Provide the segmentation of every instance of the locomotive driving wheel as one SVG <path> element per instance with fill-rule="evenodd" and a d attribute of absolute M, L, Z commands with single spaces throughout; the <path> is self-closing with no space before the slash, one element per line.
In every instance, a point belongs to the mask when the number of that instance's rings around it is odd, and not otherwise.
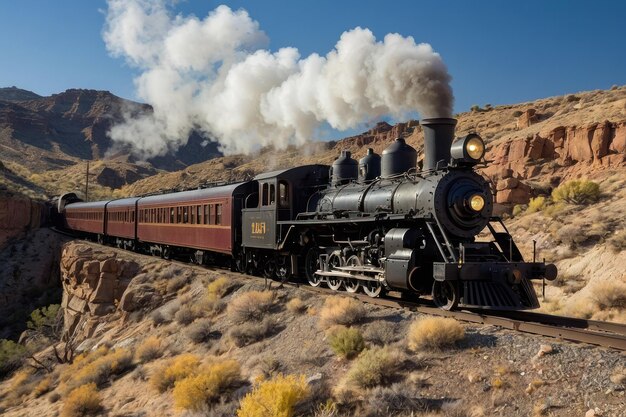
<path fill-rule="evenodd" d="M 328 266 L 330 267 L 331 273 L 333 268 L 343 266 L 343 259 L 340 251 L 334 251 L 328 258 Z M 339 290 L 342 284 L 342 279 L 335 277 L 330 276 L 326 278 L 328 286 L 331 290 L 335 291 Z"/>
<path fill-rule="evenodd" d="M 450 281 L 434 281 L 432 289 L 432 293 L 433 301 L 436 306 L 444 310 L 451 310 L 455 308 L 459 302 L 459 297 L 458 286 L 454 283 Z"/>
<path fill-rule="evenodd" d="M 356 293 L 360 286 L 358 279 L 347 279 L 343 281 L 346 291 L 350 293 Z M 346 262 L 346 266 L 358 267 L 362 264 L 359 257 L 356 255 L 351 255 Z"/>
<path fill-rule="evenodd" d="M 318 270 L 320 266 L 319 257 L 319 252 L 316 247 L 312 246 L 307 252 L 305 260 L 305 273 L 308 281 L 311 286 L 316 287 L 320 286 L 322 282 L 322 278 L 314 273 Z"/>
<path fill-rule="evenodd" d="M 377 297 L 381 294 L 382 290 L 382 283 L 379 281 L 368 281 L 370 280 L 366 281 L 362 284 L 364 292 L 369 296 L 373 298 Z"/>

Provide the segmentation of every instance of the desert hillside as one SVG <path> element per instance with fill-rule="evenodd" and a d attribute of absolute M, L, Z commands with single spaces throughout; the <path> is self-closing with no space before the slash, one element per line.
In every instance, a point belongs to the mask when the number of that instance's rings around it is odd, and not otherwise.
<path fill-rule="evenodd" d="M 368 305 L 354 299 L 319 295 L 294 286 L 278 287 L 261 279 L 158 260 L 91 244 L 72 242 L 64 246 L 61 264 L 63 322 L 52 332 L 44 326 L 55 319 L 49 310 L 41 311 L 31 330 L 23 336 L 26 366 L 0 384 L 0 411 L 6 416 L 76 416 L 87 415 L 132 416 L 335 416 L 500 416 L 586 415 L 619 416 L 626 412 L 624 397 L 626 373 L 624 356 L 619 352 L 522 335 L 493 327 L 462 324 L 452 319 L 431 318 L 406 311 Z"/>
<path fill-rule="evenodd" d="M 83 180 L 87 161 L 97 162 L 101 168 L 92 172 L 96 194 L 111 195 L 113 189 L 154 174 L 158 170 L 177 170 L 219 155 L 216 145 L 193 133 L 186 144 L 173 153 L 144 162 L 137 161 L 127 148 L 115 146 L 107 134 L 112 125 L 123 122 L 125 116 L 149 113 L 153 110 L 150 106 L 122 99 L 106 91 L 72 89 L 46 97 L 14 87 L 0 88 L 0 188 L 23 193 L 39 198 L 46 198 L 58 194 L 61 187 L 71 188 L 77 184 L 71 180 L 65 181 L 66 177 L 72 177 L 75 171 L 81 171 Z M 108 171 L 101 175 L 103 168 Z"/>

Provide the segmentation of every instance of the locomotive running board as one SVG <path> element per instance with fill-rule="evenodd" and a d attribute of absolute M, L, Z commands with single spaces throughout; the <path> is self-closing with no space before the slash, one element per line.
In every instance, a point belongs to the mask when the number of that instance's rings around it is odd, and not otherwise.
<path fill-rule="evenodd" d="M 364 275 L 355 275 L 345 272 L 335 270 L 331 271 L 325 271 L 317 270 L 314 274 L 324 277 L 333 277 L 345 279 L 356 279 L 366 281 L 371 281 L 380 282 L 384 280 L 371 277 Z"/>

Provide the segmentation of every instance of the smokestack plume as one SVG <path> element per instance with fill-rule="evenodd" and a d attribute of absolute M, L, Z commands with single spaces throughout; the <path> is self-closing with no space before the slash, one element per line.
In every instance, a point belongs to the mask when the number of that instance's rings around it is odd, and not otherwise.
<path fill-rule="evenodd" d="M 450 150 L 454 137 L 457 120 L 452 118 L 431 118 L 429 119 L 424 119 L 419 123 L 423 127 L 424 137 L 424 150 L 423 171 L 431 170 L 436 168 L 438 162 L 440 167 L 447 166 L 451 158 Z"/>
<path fill-rule="evenodd" d="M 110 55 L 122 58 L 140 73 L 135 80 L 138 97 L 153 106 L 154 114 L 128 118 L 124 123 L 113 127 L 109 133 L 115 142 L 132 146 L 137 157 L 148 158 L 165 154 L 185 144 L 191 131 L 202 133 L 206 138 L 218 141 L 223 153 L 250 153 L 270 144 L 280 149 L 292 144 L 301 144 L 315 136 L 324 125 L 340 130 L 353 128 L 388 115 L 399 118 L 416 111 L 423 117 L 450 117 L 452 112 L 453 98 L 447 67 L 431 46 L 397 34 L 388 34 L 378 41 L 369 29 L 358 27 L 343 33 L 333 49 L 324 56 L 315 54 L 302 58 L 296 48 L 287 47 L 274 51 L 264 49 L 270 41 L 257 24 L 243 8 L 235 11 L 222 4 L 202 19 L 195 16 L 173 15 L 170 6 L 175 1 L 157 0 L 109 0 L 103 37 Z"/>

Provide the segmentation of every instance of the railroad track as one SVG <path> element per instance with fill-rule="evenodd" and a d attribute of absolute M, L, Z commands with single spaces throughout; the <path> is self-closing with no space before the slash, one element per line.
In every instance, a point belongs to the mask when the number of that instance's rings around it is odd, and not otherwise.
<path fill-rule="evenodd" d="M 493 325 L 516 331 L 555 338 L 561 340 L 584 343 L 626 351 L 626 325 L 622 324 L 521 311 L 462 310 L 458 311 L 445 311 L 427 304 L 426 300 L 419 302 L 390 297 L 382 298 L 372 298 L 364 294 L 355 294 L 289 282 L 287 285 L 292 285 L 308 291 L 330 295 L 337 295 L 355 298 L 367 303 L 386 307 L 403 309 L 426 314 L 455 318 L 462 321 L 480 324 Z M 176 260 L 169 260 L 169 262 L 203 270 L 221 270 L 220 268 L 201 266 Z M 134 252 L 130 252 L 135 255 L 154 257 Z M 72 236 L 57 229 L 56 232 Z M 98 245 L 108 249 L 113 248 L 105 245 Z M 241 275 L 247 278 L 252 278 L 248 275 Z"/>
<path fill-rule="evenodd" d="M 302 286 L 307 290 L 328 294 L 337 294 L 357 298 L 364 302 L 387 307 L 404 309 L 427 314 L 454 318 L 462 321 L 480 324 L 493 325 L 508 329 L 526 333 L 550 337 L 557 339 L 590 344 L 626 351 L 626 325 L 615 323 L 590 320 L 522 311 L 507 311 L 471 310 L 447 311 L 418 302 L 389 298 L 372 298 L 366 295 L 335 292 L 325 289 Z"/>

